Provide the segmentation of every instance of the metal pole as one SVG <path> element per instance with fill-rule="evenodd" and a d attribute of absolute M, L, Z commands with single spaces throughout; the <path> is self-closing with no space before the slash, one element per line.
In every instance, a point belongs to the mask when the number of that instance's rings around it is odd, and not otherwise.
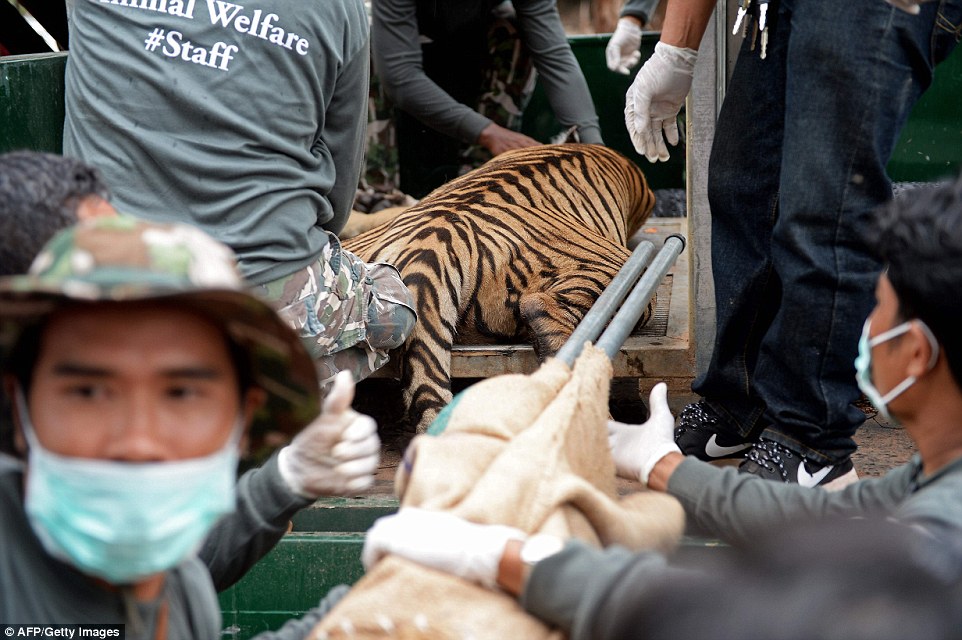
<path fill-rule="evenodd" d="M 591 307 L 565 343 L 554 356 L 571 366 L 579 355 L 585 342 L 592 342 L 601 334 L 602 330 L 626 297 L 654 255 L 655 249 L 651 241 L 643 240 L 636 247 L 627 261 Z"/>
<path fill-rule="evenodd" d="M 659 251 L 652 262 L 595 345 L 601 349 L 613 360 L 640 318 L 659 285 L 677 258 L 685 248 L 685 240 L 681 235 L 673 234 L 665 239 L 665 244 Z"/>

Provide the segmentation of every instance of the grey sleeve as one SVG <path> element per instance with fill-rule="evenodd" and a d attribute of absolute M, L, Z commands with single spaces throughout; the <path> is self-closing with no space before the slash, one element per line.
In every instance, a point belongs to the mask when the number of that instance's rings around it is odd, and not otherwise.
<path fill-rule="evenodd" d="M 320 138 L 330 153 L 335 167 L 335 183 L 328 196 L 333 212 L 333 218 L 324 225 L 325 230 L 338 234 L 347 222 L 357 192 L 366 145 L 367 110 L 370 62 L 368 39 L 345 65 L 336 81 L 336 85 L 324 117 L 324 126 Z"/>
<path fill-rule="evenodd" d="M 569 44 L 554 0 L 537 0 L 530 2 L 515 2 L 520 27 L 525 45 L 529 50 L 555 116 L 564 127 L 577 126 L 581 142 L 603 144 L 599 120 L 584 76 Z"/>
<path fill-rule="evenodd" d="M 958 549 L 962 549 L 962 478 L 962 460 L 937 473 L 901 503 L 892 515 L 898 521 L 923 531 L 946 544 Z"/>
<path fill-rule="evenodd" d="M 749 474 L 740 474 L 735 467 L 716 467 L 688 456 L 669 478 L 668 493 L 678 498 L 684 508 L 689 524 L 699 532 L 731 542 L 748 542 L 759 532 L 772 526 L 801 518 L 848 517 L 880 513 L 891 514 L 908 495 L 914 471 L 910 464 L 891 471 L 882 478 L 864 479 L 835 492 L 764 480 Z"/>
<path fill-rule="evenodd" d="M 277 456 L 273 455 L 262 467 L 248 471 L 239 480 L 237 486 L 237 506 L 235 511 L 222 518 L 209 533 L 198 553 L 199 557 L 209 570 L 216 589 L 222 591 L 237 582 L 247 570 L 271 550 L 286 532 L 290 518 L 298 511 L 313 502 L 292 492 L 283 481 L 277 466 Z"/>
<path fill-rule="evenodd" d="M 631 16 L 639 18 L 643 23 L 647 24 L 658 6 L 660 0 L 626 0 L 620 13 L 620 17 Z"/>
<path fill-rule="evenodd" d="M 376 0 L 373 4 L 371 35 L 375 71 L 383 89 L 396 106 L 421 122 L 443 134 L 466 143 L 476 142 L 482 130 L 492 123 L 490 119 L 454 99 L 424 73 L 416 11 L 415 0 Z"/>
<path fill-rule="evenodd" d="M 669 576 L 687 574 L 686 570 L 669 567 L 664 557 L 654 552 L 634 553 L 620 547 L 596 549 L 578 541 L 570 541 L 562 551 L 541 561 L 533 568 L 521 597 L 521 603 L 527 612 L 560 629 L 572 640 L 606 640 L 619 625 L 621 616 L 630 612 L 641 591 Z"/>

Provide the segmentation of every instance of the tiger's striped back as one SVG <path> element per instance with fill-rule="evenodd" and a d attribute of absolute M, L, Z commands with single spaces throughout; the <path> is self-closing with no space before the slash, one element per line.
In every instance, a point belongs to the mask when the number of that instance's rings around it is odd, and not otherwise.
<path fill-rule="evenodd" d="M 654 198 L 640 169 L 620 153 L 599 145 L 568 144 L 533 147 L 503 154 L 477 169 L 440 187 L 392 221 L 345 242 L 344 247 L 368 262 L 394 263 L 414 295 L 419 319 L 404 348 L 402 382 L 405 406 L 418 432 L 424 431 L 442 407 L 450 401 L 450 350 L 457 336 L 457 342 L 492 343 L 530 339 L 541 360 L 555 353 L 629 256 L 626 240 L 641 227 L 653 208 Z"/>

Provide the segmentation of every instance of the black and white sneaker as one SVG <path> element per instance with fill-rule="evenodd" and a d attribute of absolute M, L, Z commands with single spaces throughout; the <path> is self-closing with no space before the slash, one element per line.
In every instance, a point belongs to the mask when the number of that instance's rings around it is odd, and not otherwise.
<path fill-rule="evenodd" d="M 719 423 L 717 413 L 703 400 L 686 406 L 681 412 L 679 422 L 674 434 L 676 443 L 685 455 L 690 455 L 709 462 L 740 462 L 752 446 L 752 442 L 744 442 L 739 439 L 719 434 Z"/>
<path fill-rule="evenodd" d="M 751 449 L 739 467 L 739 472 L 748 473 L 767 479 L 785 483 L 792 483 L 807 487 L 820 487 L 831 490 L 839 489 L 857 480 L 858 476 L 850 459 L 835 465 L 818 466 L 798 453 L 776 442 L 761 438 Z"/>

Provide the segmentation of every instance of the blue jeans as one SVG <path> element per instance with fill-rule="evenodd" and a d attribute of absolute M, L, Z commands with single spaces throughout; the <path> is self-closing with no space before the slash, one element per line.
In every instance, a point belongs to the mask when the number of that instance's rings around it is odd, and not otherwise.
<path fill-rule="evenodd" d="M 766 59 L 750 49 L 751 34 L 745 40 L 719 117 L 709 165 L 708 194 L 712 218 L 712 262 L 716 303 L 716 335 L 709 368 L 692 386 L 722 416 L 723 430 L 749 440 L 760 435 L 789 447 L 822 464 L 840 462 L 856 449 L 851 437 L 865 417 L 853 403 L 859 399 L 853 365 L 862 324 L 874 304 L 874 285 L 881 268 L 863 240 L 873 209 L 891 198 L 891 183 L 884 169 L 913 106 L 932 79 L 934 68 L 956 45 L 962 20 L 962 0 L 942 0 L 921 5 L 921 16 L 911 16 L 879 0 L 773 0 L 774 13 Z"/>

